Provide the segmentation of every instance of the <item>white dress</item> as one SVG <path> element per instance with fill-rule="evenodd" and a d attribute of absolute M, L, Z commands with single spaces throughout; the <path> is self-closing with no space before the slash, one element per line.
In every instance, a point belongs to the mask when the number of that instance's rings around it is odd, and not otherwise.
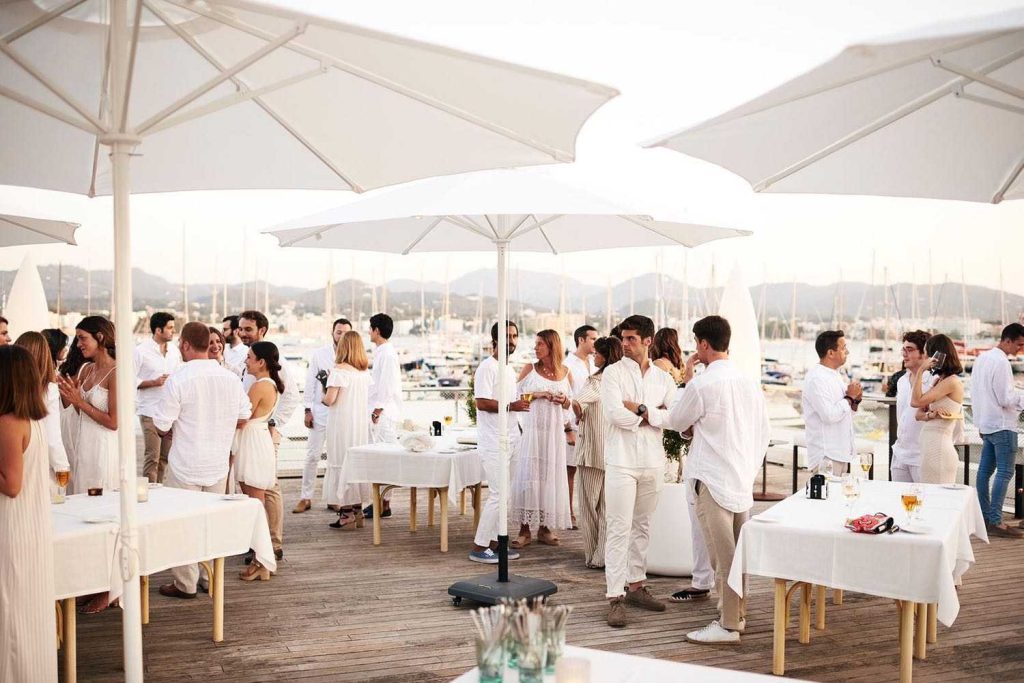
<path fill-rule="evenodd" d="M 29 446 L 24 454 L 23 484 L 19 495 L 12 499 L 0 493 L 0 683 L 20 683 L 24 681 L 57 681 L 57 660 L 52 528 L 50 521 L 50 505 L 46 474 L 48 469 L 47 445 L 41 423 L 32 421 Z"/>
<path fill-rule="evenodd" d="M 326 430 L 327 464 L 324 487 L 324 494 L 328 505 L 350 506 L 370 502 L 370 484 L 355 484 L 339 487 L 340 475 L 348 449 L 371 442 L 368 414 L 368 395 L 371 378 L 370 372 L 347 368 L 343 369 L 333 368 L 328 376 L 327 388 L 336 387 L 340 389 L 337 399 L 328 409 Z"/>
<path fill-rule="evenodd" d="M 276 454 L 268 423 L 280 399 L 280 394 L 276 393 L 275 405 L 265 415 L 249 419 L 243 427 L 237 431 L 234 449 L 235 456 L 235 473 L 237 481 L 253 488 L 262 489 L 272 488 L 276 480 Z M 273 379 L 265 377 L 256 381 L 274 383 Z"/>
<path fill-rule="evenodd" d="M 522 422 L 523 433 L 512 479 L 509 520 L 512 525 L 543 526 L 553 529 L 568 529 L 572 526 L 566 470 L 566 438 L 564 428 L 569 413 L 559 405 L 544 399 L 533 400 Z M 559 381 L 547 380 L 534 369 L 518 385 L 519 394 L 544 391 L 571 396 L 572 392 L 568 377 Z"/>
<path fill-rule="evenodd" d="M 106 492 L 117 490 L 120 482 L 117 431 L 109 429 L 97 423 L 86 412 L 80 412 L 78 434 L 74 448 L 75 456 L 75 467 L 72 471 L 70 485 L 73 489 L 72 493 L 85 493 L 87 489 L 101 487 Z M 88 377 L 82 384 L 95 382 L 88 391 L 80 388 L 82 397 L 97 410 L 107 413 L 109 405 L 109 391 L 100 384 L 114 371 L 113 367 L 101 378 L 95 377 L 96 372 L 94 366 L 90 365 L 93 369 Z"/>

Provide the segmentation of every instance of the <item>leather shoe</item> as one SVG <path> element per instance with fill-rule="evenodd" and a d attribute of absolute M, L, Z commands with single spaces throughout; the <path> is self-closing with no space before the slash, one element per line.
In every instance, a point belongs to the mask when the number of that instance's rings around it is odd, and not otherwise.
<path fill-rule="evenodd" d="M 292 512 L 295 513 L 302 513 L 311 509 L 311 501 L 307 499 L 300 499 L 295 507 Z"/>
<path fill-rule="evenodd" d="M 284 556 L 283 548 L 279 548 L 274 550 L 274 552 L 276 560 L 282 560 Z"/>
<path fill-rule="evenodd" d="M 187 593 L 178 589 L 174 583 L 159 586 L 159 593 L 164 596 L 185 599 L 192 599 L 196 598 L 196 593 Z"/>
<path fill-rule="evenodd" d="M 250 550 L 244 555 L 244 564 L 247 565 L 251 564 L 255 560 L 255 555 L 254 550 Z"/>

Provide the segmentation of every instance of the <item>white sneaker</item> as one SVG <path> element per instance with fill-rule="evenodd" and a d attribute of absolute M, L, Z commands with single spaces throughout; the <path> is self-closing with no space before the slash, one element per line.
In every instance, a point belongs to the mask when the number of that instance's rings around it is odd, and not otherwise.
<path fill-rule="evenodd" d="M 731 631 L 723 628 L 717 620 L 699 630 L 688 633 L 685 638 L 690 642 L 702 644 L 721 645 L 739 644 L 740 640 L 740 635 L 738 631 Z"/>

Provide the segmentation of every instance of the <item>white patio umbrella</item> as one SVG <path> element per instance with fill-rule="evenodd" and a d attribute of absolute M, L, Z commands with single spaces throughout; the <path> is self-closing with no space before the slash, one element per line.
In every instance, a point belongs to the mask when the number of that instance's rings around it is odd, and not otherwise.
<path fill-rule="evenodd" d="M 759 192 L 795 192 L 920 197 L 997 203 L 1024 195 L 1024 10 L 923 30 L 887 41 L 850 46 L 832 60 L 739 107 L 706 122 L 652 142 L 648 146 L 662 146 L 715 163 L 744 177 Z"/>
<path fill-rule="evenodd" d="M 597 249 L 636 247 L 695 246 L 709 241 L 750 234 L 743 230 L 654 220 L 640 212 L 616 204 L 556 176 L 554 170 L 532 169 L 517 171 L 494 171 L 423 180 L 375 192 L 346 205 L 285 223 L 267 231 L 277 237 L 282 246 L 377 251 L 407 254 L 414 252 L 497 252 L 497 321 L 508 320 L 508 257 L 512 244 L 521 251 L 559 253 Z M 509 584 L 519 584 L 529 592 L 529 580 L 507 576 L 508 417 L 505 401 L 499 401 L 500 516 L 499 521 L 499 579 L 508 597 L 520 597 Z M 498 367 L 507 364 L 507 338 L 498 334 Z M 498 396 L 508 396 L 504 373 L 499 373 Z M 489 584 L 492 596 L 501 597 L 497 587 Z"/>
<path fill-rule="evenodd" d="M 722 293 L 718 314 L 729 321 L 732 334 L 729 349 L 730 360 L 749 378 L 759 383 L 761 379 L 762 350 L 757 318 L 752 298 L 743 276 L 742 270 L 737 262 L 733 268 Z"/>
<path fill-rule="evenodd" d="M 416 178 L 476 169 L 570 161 L 579 128 L 594 110 L 617 93 L 607 87 L 468 54 L 289 10 L 269 0 L 11 0 L 0 5 L 0 115 L 5 140 L 0 149 L 0 183 L 81 193 L 113 195 L 117 346 L 132 347 L 129 208 L 130 190 L 145 192 L 209 189 L 349 189 L 358 191 Z M 133 495 L 121 496 L 121 575 L 125 582 L 123 623 L 127 681 L 142 680 L 141 633 Z M 135 420 L 131 363 L 117 364 L 118 424 L 129 425 Z M 134 436 L 131 429 L 120 429 L 121 490 L 133 490 L 135 474 Z"/>
<path fill-rule="evenodd" d="M 3 314 L 9 320 L 9 330 L 12 340 L 25 331 L 39 331 L 50 326 L 49 312 L 45 292 L 39 272 L 31 253 L 26 253 L 12 284 Z"/>
<path fill-rule="evenodd" d="M 75 232 L 80 225 L 75 223 L 23 216 L 0 214 L 0 247 L 34 245 L 60 243 L 75 245 Z"/>

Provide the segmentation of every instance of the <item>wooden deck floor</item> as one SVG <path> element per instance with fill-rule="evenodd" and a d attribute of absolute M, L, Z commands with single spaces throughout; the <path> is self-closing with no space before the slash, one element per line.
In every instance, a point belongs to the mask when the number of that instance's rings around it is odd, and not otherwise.
<path fill-rule="evenodd" d="M 218 645 L 210 641 L 212 614 L 207 596 L 187 602 L 159 596 L 156 588 L 169 580 L 167 572 L 151 579 L 151 622 L 144 629 L 145 670 L 148 681 L 448 681 L 475 665 L 467 606 L 453 608 L 445 592 L 451 581 L 484 573 L 488 569 L 466 560 L 473 516 L 451 515 L 451 552 L 442 555 L 437 548 L 437 529 L 408 532 L 408 494 L 396 490 L 393 517 L 384 521 L 384 546 L 373 548 L 371 527 L 349 532 L 327 528 L 334 516 L 319 508 L 300 515 L 289 513 L 298 496 L 298 480 L 283 480 L 286 506 L 285 559 L 271 582 L 247 584 L 235 579 L 241 558 L 228 560 L 225 641 Z M 753 578 L 748 603 L 748 627 L 741 646 L 726 649 L 686 644 L 683 634 L 716 618 L 713 600 L 694 605 L 670 605 L 662 615 L 631 610 L 629 627 L 616 631 L 605 625 L 604 575 L 582 567 L 579 532 L 566 531 L 560 548 L 532 545 L 512 566 L 515 573 L 550 579 L 558 584 L 557 602 L 574 605 L 568 636 L 569 644 L 761 673 L 771 671 L 772 599 L 770 581 Z M 993 539 L 991 545 L 975 542 L 977 565 L 967 576 L 961 595 L 962 609 L 953 629 L 940 626 L 938 643 L 929 647 L 927 661 L 914 663 L 915 681 L 1006 681 L 1022 679 L 1024 626 L 1020 608 L 1024 601 L 1024 541 Z M 796 643 L 794 607 L 787 652 L 787 676 L 817 681 L 859 681 L 874 683 L 898 680 L 897 615 L 892 601 L 847 593 L 844 606 L 829 609 L 827 630 L 813 632 L 810 646 Z M 82 681 L 121 681 L 120 612 L 110 609 L 102 615 L 78 617 L 79 675 Z M 663 598 L 687 583 L 686 579 L 652 577 L 652 591 Z M 788 492 L 788 469 L 771 466 L 770 489 Z M 425 521 L 425 494 L 420 492 L 420 520 Z"/>

